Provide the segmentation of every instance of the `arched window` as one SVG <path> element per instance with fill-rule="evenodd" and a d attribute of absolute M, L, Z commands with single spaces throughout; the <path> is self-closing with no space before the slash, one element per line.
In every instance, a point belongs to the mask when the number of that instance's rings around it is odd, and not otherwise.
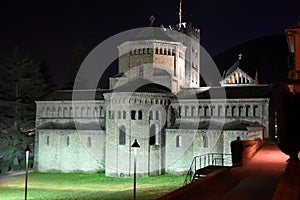
<path fill-rule="evenodd" d="M 142 120 L 142 111 L 140 109 L 138 112 L 138 119 L 141 120 Z"/>
<path fill-rule="evenodd" d="M 149 140 L 149 145 L 155 145 L 156 139 L 156 128 L 154 124 L 150 127 Z"/>
<path fill-rule="evenodd" d="M 207 148 L 208 146 L 208 139 L 206 135 L 204 135 L 203 138 L 203 148 Z"/>
<path fill-rule="evenodd" d="M 92 146 L 92 142 L 91 137 L 86 138 L 88 139 L 87 142 L 87 147 L 91 147 Z"/>
<path fill-rule="evenodd" d="M 207 106 L 205 106 L 204 109 L 204 117 L 207 117 L 208 115 L 208 111 L 209 107 Z"/>
<path fill-rule="evenodd" d="M 50 143 L 50 137 L 48 135 L 46 138 L 46 144 L 49 145 Z"/>
<path fill-rule="evenodd" d="M 242 116 L 243 106 L 239 106 L 238 115 L 238 117 L 241 117 Z"/>
<path fill-rule="evenodd" d="M 182 145 L 182 137 L 178 135 L 177 137 L 176 135 L 176 147 L 181 147 Z"/>
<path fill-rule="evenodd" d="M 196 111 L 195 106 L 192 106 L 191 109 L 191 114 L 192 118 L 194 116 L 196 116 Z"/>
<path fill-rule="evenodd" d="M 228 116 L 229 116 L 230 107 L 228 106 L 226 106 L 225 113 L 226 118 Z"/>
<path fill-rule="evenodd" d="M 136 111 L 132 110 L 131 113 L 131 118 L 132 120 L 136 120 Z"/>
<path fill-rule="evenodd" d="M 222 111 L 222 106 L 218 106 L 218 115 L 220 118 Z"/>
<path fill-rule="evenodd" d="M 155 49 L 155 54 L 158 54 L 158 50 L 159 51 L 157 46 Z"/>
<path fill-rule="evenodd" d="M 231 112 L 232 116 L 232 117 L 236 116 L 235 111 L 236 113 L 236 106 L 232 106 L 231 110 L 232 114 Z"/>
<path fill-rule="evenodd" d="M 121 145 L 125 145 L 126 143 L 126 130 L 125 126 L 121 126 L 121 128 L 119 130 L 119 144 Z"/>
<path fill-rule="evenodd" d="M 152 120 L 153 120 L 153 113 L 152 109 L 149 113 L 149 119 Z"/>
<path fill-rule="evenodd" d="M 182 109 L 181 105 L 178 109 L 179 115 L 181 118 L 182 114 Z"/>
<path fill-rule="evenodd" d="M 250 111 L 250 106 L 248 104 L 246 107 L 246 117 L 249 117 Z"/>
<path fill-rule="evenodd" d="M 70 144 L 70 140 L 69 136 L 67 136 L 66 141 L 67 146 L 71 145 Z"/>
<path fill-rule="evenodd" d="M 115 113 L 116 112 L 112 111 L 112 119 L 116 118 L 115 117 Z"/>
<path fill-rule="evenodd" d="M 126 111 L 123 111 L 123 119 L 126 119 Z"/>
<path fill-rule="evenodd" d="M 257 117 L 258 115 L 258 107 L 259 106 L 255 105 L 253 107 L 253 117 Z"/>

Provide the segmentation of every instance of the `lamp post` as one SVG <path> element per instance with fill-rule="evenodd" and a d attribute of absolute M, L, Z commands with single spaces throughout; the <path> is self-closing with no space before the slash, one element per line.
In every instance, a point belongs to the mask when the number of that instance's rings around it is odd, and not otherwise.
<path fill-rule="evenodd" d="M 134 142 L 131 147 L 134 148 L 134 195 L 133 193 L 134 198 L 132 199 L 136 200 L 136 159 L 137 149 L 141 147 L 140 146 L 137 141 L 137 139 L 135 139 Z"/>
<path fill-rule="evenodd" d="M 31 152 L 31 148 L 30 150 L 29 145 L 26 145 L 28 146 L 24 149 L 26 157 L 26 168 L 25 183 L 25 200 L 27 200 L 27 189 L 28 175 L 28 167 L 29 153 Z"/>

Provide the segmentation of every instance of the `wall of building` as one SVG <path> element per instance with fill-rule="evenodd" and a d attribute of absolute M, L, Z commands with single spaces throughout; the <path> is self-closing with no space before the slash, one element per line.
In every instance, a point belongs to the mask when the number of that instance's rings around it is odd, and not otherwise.
<path fill-rule="evenodd" d="M 38 137 L 38 141 L 37 145 L 38 151 L 35 151 L 36 155 L 36 166 L 38 171 L 45 172 L 49 171 L 72 172 L 95 172 L 104 171 L 105 161 L 105 131 L 99 130 L 83 130 L 79 131 L 75 130 L 55 130 L 38 130 L 36 137 Z"/>

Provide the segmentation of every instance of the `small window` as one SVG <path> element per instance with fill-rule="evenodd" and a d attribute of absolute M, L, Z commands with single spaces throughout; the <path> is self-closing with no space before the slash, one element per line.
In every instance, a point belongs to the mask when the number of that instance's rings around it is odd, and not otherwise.
<path fill-rule="evenodd" d="M 126 143 L 126 130 L 125 126 L 122 126 L 119 130 L 119 144 L 121 145 L 125 145 Z"/>
<path fill-rule="evenodd" d="M 152 109 L 149 113 L 149 119 L 152 120 L 153 120 L 153 113 Z"/>
<path fill-rule="evenodd" d="M 87 147 L 91 148 L 90 147 L 92 146 L 92 142 L 91 137 L 88 137 L 87 143 Z"/>
<path fill-rule="evenodd" d="M 66 141 L 67 146 L 71 145 L 70 144 L 70 140 L 69 136 L 67 136 Z"/>
<path fill-rule="evenodd" d="M 182 145 L 182 137 L 180 136 L 176 136 L 176 147 L 181 147 Z"/>
<path fill-rule="evenodd" d="M 126 111 L 123 111 L 123 119 L 126 119 Z"/>
<path fill-rule="evenodd" d="M 50 137 L 48 135 L 46 138 L 46 144 L 49 145 L 50 143 Z"/>
<path fill-rule="evenodd" d="M 142 120 L 142 111 L 140 109 L 138 112 L 138 119 L 141 120 Z"/>
<path fill-rule="evenodd" d="M 158 47 L 156 47 L 155 52 L 155 54 L 158 54 L 158 50 L 159 52 Z"/>
<path fill-rule="evenodd" d="M 149 145 L 155 145 L 156 139 L 156 129 L 155 125 L 152 125 L 150 129 L 149 140 Z"/>
<path fill-rule="evenodd" d="M 131 111 L 131 118 L 132 120 L 136 120 L 136 111 Z"/>
<path fill-rule="evenodd" d="M 207 136 L 203 136 L 203 148 L 207 148 L 208 146 L 208 140 Z"/>

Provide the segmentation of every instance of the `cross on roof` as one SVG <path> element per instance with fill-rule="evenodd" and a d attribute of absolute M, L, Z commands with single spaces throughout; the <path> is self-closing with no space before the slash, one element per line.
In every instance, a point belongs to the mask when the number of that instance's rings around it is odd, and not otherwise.
<path fill-rule="evenodd" d="M 239 56 L 239 60 L 241 60 L 242 56 L 241 52 L 238 56 Z"/>
<path fill-rule="evenodd" d="M 151 15 L 149 19 L 150 21 L 150 26 L 153 26 L 154 22 L 156 18 L 152 15 Z"/>

